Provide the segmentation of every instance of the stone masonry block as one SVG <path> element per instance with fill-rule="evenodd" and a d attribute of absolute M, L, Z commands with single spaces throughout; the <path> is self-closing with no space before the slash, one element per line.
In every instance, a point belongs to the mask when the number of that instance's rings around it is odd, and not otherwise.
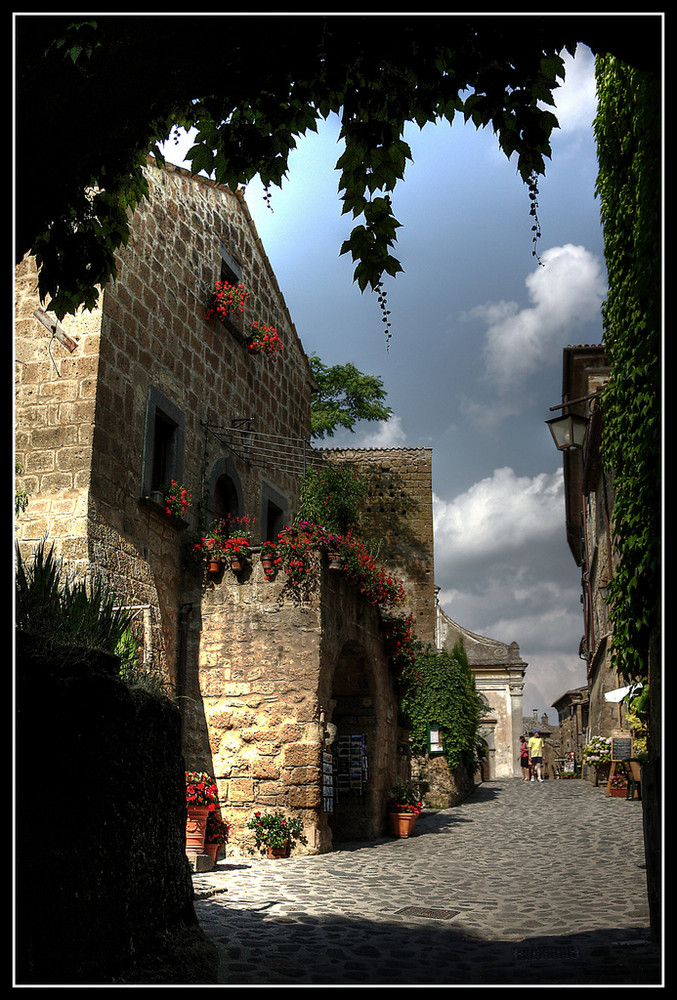
<path fill-rule="evenodd" d="M 298 788 L 292 788 L 290 791 L 289 802 L 291 809 L 318 809 L 321 803 L 321 790 L 318 785 L 313 786 L 305 786 Z"/>
<path fill-rule="evenodd" d="M 229 801 L 233 803 L 251 801 L 254 797 L 254 781 L 250 778 L 233 778 L 228 783 L 228 791 L 227 796 Z"/>
<path fill-rule="evenodd" d="M 320 766 L 321 756 L 321 745 L 313 743 L 298 743 L 287 745 L 284 749 L 284 763 L 286 767 L 312 767 L 316 768 Z"/>

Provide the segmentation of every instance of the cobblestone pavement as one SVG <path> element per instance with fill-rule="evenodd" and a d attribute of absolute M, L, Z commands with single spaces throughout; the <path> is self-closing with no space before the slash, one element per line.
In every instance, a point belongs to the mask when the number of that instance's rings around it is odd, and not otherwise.
<path fill-rule="evenodd" d="M 220 955 L 219 983 L 249 985 L 315 984 L 340 985 L 434 984 L 439 985 L 662 985 L 662 969 L 657 947 L 650 942 L 641 802 L 605 797 L 604 790 L 576 780 L 527 783 L 515 779 L 482 783 L 469 800 L 454 808 L 422 814 L 410 839 L 381 838 L 378 842 L 341 845 L 331 854 L 275 860 L 225 858 L 212 872 L 194 875 L 195 907 L 201 927 L 216 944 Z"/>

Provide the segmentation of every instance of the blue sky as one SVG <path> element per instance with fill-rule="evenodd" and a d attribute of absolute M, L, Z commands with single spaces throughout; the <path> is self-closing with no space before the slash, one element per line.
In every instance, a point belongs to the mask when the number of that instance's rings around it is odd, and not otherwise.
<path fill-rule="evenodd" d="M 562 463 L 545 424 L 550 406 L 561 401 L 562 349 L 572 343 L 600 343 L 602 334 L 600 309 L 607 288 L 599 207 L 594 191 L 597 168 L 592 123 L 595 111 L 594 64 L 590 51 L 580 46 L 574 61 L 567 57 L 567 78 L 556 99 L 560 128 L 552 139 L 553 152 L 540 187 L 541 267 L 533 256 L 528 192 L 491 132 L 461 123 L 411 128 L 406 135 L 414 159 L 393 195 L 394 213 L 401 225 L 395 252 L 405 271 L 386 283 L 392 326 L 389 350 L 376 297 L 353 284 L 351 258 L 338 253 L 353 224 L 341 213 L 335 164 L 341 152 L 338 121 L 331 119 L 315 134 L 302 138 L 290 158 L 288 179 L 272 192 L 271 212 L 258 181 L 249 184 L 245 197 L 304 347 L 329 364 L 349 362 L 382 378 L 394 416 L 386 425 L 366 424 L 327 441 L 326 445 L 432 447 L 435 524 L 435 573 L 441 605 L 453 620 L 472 631 L 508 643 L 516 641 L 527 664 L 524 713 L 545 712 L 556 722 L 552 702 L 566 691 L 585 683 L 585 664 L 577 655 L 583 628 L 579 574 L 565 541 Z M 167 159 L 181 164 L 184 146 L 167 145 Z"/>

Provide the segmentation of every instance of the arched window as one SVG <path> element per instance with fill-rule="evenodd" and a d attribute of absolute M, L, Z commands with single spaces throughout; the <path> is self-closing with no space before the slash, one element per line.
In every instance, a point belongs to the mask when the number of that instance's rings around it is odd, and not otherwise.
<path fill-rule="evenodd" d="M 224 473 L 218 477 L 214 487 L 213 502 L 213 520 L 217 521 L 224 520 L 228 520 L 229 516 L 235 517 L 240 516 L 240 512 L 238 502 L 238 494 L 235 484 L 230 476 Z"/>
<path fill-rule="evenodd" d="M 232 459 L 228 458 L 222 458 L 217 461 L 212 468 L 209 480 L 209 497 L 207 509 L 207 523 L 211 524 L 216 521 L 227 520 L 228 516 L 240 517 L 245 513 L 240 479 Z"/>

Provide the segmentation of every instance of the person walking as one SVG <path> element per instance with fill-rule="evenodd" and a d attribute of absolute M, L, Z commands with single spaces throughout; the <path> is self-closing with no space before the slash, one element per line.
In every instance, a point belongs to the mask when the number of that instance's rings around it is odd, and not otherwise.
<path fill-rule="evenodd" d="M 530 771 L 529 750 L 525 736 L 520 736 L 520 763 L 521 767 L 522 781 L 529 781 Z"/>
<path fill-rule="evenodd" d="M 543 781 L 542 773 L 543 751 L 544 740 L 540 737 L 539 731 L 534 731 L 528 742 L 528 746 L 531 763 L 533 769 L 531 775 L 531 781 L 534 781 L 534 770 L 539 782 Z"/>

